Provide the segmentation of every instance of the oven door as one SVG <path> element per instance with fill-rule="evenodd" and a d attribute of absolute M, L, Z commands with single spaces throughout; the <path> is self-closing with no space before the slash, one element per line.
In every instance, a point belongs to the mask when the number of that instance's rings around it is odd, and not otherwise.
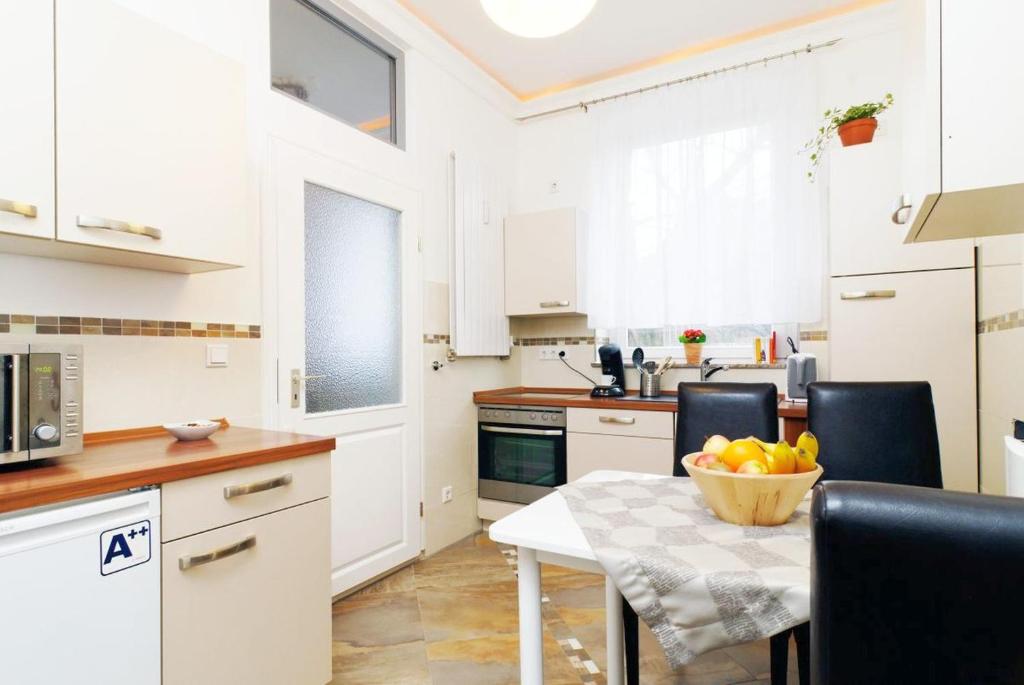
<path fill-rule="evenodd" d="M 502 425 L 480 424 L 478 460 L 479 472 L 479 494 L 481 498 L 528 504 L 552 492 L 555 487 L 566 483 L 566 438 L 564 429 L 544 429 Z"/>
<path fill-rule="evenodd" d="M 28 420 L 26 415 L 28 391 L 28 345 L 0 345 L 0 464 L 27 460 L 29 455 L 27 437 Z"/>

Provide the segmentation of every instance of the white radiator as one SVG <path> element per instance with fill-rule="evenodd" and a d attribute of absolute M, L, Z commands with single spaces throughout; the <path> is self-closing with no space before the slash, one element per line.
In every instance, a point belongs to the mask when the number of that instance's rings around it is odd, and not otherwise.
<path fill-rule="evenodd" d="M 459 356 L 505 356 L 510 354 L 511 343 L 508 319 L 505 315 L 504 286 L 504 219 L 508 212 L 508 184 L 502 174 L 464 156 L 451 153 L 449 175 L 451 235 L 450 316 L 451 349 Z"/>

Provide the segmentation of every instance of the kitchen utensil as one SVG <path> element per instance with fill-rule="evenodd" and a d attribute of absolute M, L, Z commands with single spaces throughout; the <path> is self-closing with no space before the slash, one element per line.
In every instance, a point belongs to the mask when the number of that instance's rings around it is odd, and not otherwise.
<path fill-rule="evenodd" d="M 657 367 L 657 363 L 653 361 L 645 361 L 643 367 L 645 371 L 652 374 L 656 371 Z"/>
<path fill-rule="evenodd" d="M 205 439 L 221 428 L 220 422 L 204 420 L 189 421 L 191 422 L 166 424 L 162 427 L 180 441 L 193 441 Z"/>
<path fill-rule="evenodd" d="M 656 371 L 656 375 L 660 376 L 672 366 L 673 360 L 672 356 L 667 356 L 662 362 Z"/>
<path fill-rule="evenodd" d="M 640 347 L 636 347 L 632 355 L 632 360 L 636 369 L 641 372 L 643 367 L 644 361 L 644 350 Z"/>
<path fill-rule="evenodd" d="M 660 383 L 661 375 L 657 373 L 652 373 L 645 368 L 641 371 L 640 380 L 640 397 L 648 398 L 649 397 L 659 397 L 661 393 Z"/>
<path fill-rule="evenodd" d="M 785 474 L 741 474 L 724 471 L 717 471 L 695 466 L 692 462 L 702 453 L 690 453 L 683 458 L 683 466 L 701 492 L 706 502 L 718 518 L 726 522 L 744 526 L 776 526 L 786 523 L 806 494 L 823 473 L 822 465 L 817 465 L 815 470 L 803 473 Z"/>

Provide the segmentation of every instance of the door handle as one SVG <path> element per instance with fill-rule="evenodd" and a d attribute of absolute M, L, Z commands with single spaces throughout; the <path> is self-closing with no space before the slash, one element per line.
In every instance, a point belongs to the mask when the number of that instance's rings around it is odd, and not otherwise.
<path fill-rule="evenodd" d="M 242 485 L 231 485 L 224 488 L 223 495 L 225 499 L 231 499 L 237 497 L 269 490 L 274 489 L 288 485 L 293 482 L 293 477 L 291 473 L 287 473 L 276 477 L 261 481 L 254 482 Z"/>
<path fill-rule="evenodd" d="M 842 292 L 840 296 L 842 300 L 855 300 L 878 299 L 890 299 L 896 296 L 896 290 L 869 290 L 865 291 L 860 291 Z"/>
<path fill-rule="evenodd" d="M 83 215 L 79 215 L 76 220 L 78 226 L 84 228 L 93 228 L 147 237 L 156 240 L 162 240 L 162 232 L 160 229 L 144 225 L 97 217 Z"/>
<path fill-rule="evenodd" d="M 195 567 L 214 562 L 237 554 L 255 547 L 256 543 L 256 539 L 255 535 L 250 535 L 244 539 L 235 543 L 198 555 L 187 555 L 179 558 L 179 571 L 185 571 Z"/>
<path fill-rule="evenodd" d="M 599 416 L 599 422 L 609 424 L 630 425 L 634 425 L 636 420 L 634 417 L 621 417 L 603 416 Z"/>
<path fill-rule="evenodd" d="M 488 425 L 480 426 L 480 429 L 485 432 L 505 434 L 520 435 L 553 436 L 559 436 L 563 435 L 564 431 L 560 430 L 520 428 L 510 428 Z"/>
<path fill-rule="evenodd" d="M 290 408 L 299 408 L 301 404 L 300 397 L 301 386 L 304 381 L 311 380 L 318 380 L 327 378 L 327 375 L 303 375 L 299 369 L 292 369 L 290 376 Z"/>
<path fill-rule="evenodd" d="M 36 205 L 4 199 L 0 199 L 0 211 L 18 214 L 27 218 L 37 218 L 37 209 Z"/>
<path fill-rule="evenodd" d="M 542 308 L 553 308 L 568 307 L 571 303 L 567 300 L 559 300 L 557 301 L 548 301 L 540 302 L 539 305 Z"/>
<path fill-rule="evenodd" d="M 902 214 L 905 210 L 909 212 L 912 207 L 910 194 L 904 193 L 899 195 L 895 204 L 894 209 L 891 215 L 891 220 L 894 224 L 901 225 L 906 224 L 908 217 Z"/>

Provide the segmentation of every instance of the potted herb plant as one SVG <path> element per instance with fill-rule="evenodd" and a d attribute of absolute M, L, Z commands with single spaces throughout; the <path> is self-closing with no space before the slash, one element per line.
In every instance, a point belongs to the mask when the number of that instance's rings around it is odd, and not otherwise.
<path fill-rule="evenodd" d="M 892 106 L 895 98 L 888 92 L 881 101 L 850 106 L 845 111 L 835 108 L 827 110 L 824 114 L 824 120 L 814 139 L 808 142 L 806 149 L 811 151 L 810 158 L 813 169 L 807 173 L 812 180 L 823 155 L 833 136 L 837 133 L 844 147 L 872 142 L 878 124 L 877 116 Z"/>
<path fill-rule="evenodd" d="M 702 356 L 702 347 L 706 340 L 706 335 L 701 329 L 687 329 L 678 338 L 684 347 L 687 364 L 700 364 Z"/>

